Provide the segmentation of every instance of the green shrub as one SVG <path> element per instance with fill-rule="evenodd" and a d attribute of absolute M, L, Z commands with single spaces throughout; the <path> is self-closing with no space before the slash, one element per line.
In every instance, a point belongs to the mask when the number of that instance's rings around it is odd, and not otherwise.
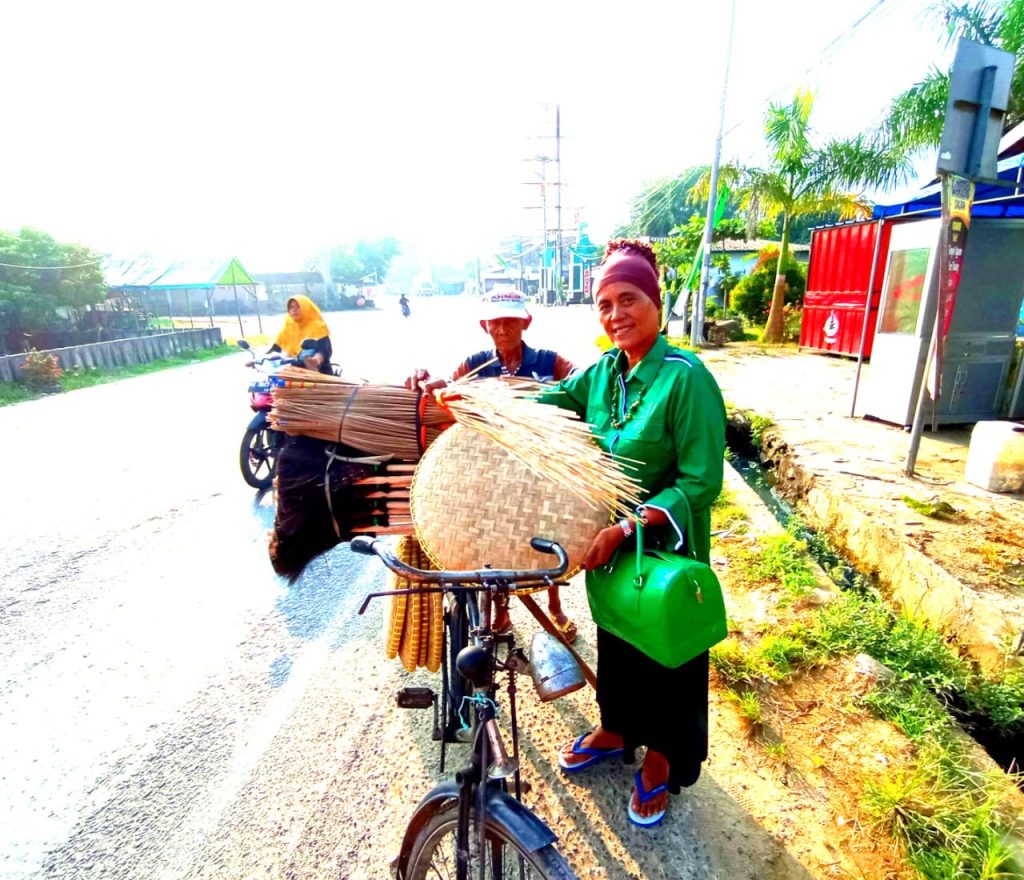
<path fill-rule="evenodd" d="M 732 309 L 743 316 L 750 324 L 762 325 L 767 320 L 775 284 L 778 250 L 767 249 L 762 251 L 757 264 L 751 273 L 741 278 L 731 293 L 730 302 Z M 785 304 L 798 310 L 802 307 L 806 285 L 806 267 L 790 257 L 785 270 L 787 288 Z"/>

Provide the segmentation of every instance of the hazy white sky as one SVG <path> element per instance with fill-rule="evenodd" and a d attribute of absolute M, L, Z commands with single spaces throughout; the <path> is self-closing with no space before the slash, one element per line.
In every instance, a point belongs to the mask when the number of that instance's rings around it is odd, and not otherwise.
<path fill-rule="evenodd" d="M 717 125 L 729 11 L 727 0 L 635 0 L 629 3 L 521 2 L 289 2 L 38 0 L 5 5 L 0 53 L 5 130 L 0 142 L 0 227 L 33 226 L 104 252 L 208 255 L 237 254 L 252 271 L 297 270 L 305 256 L 330 243 L 391 234 L 422 257 L 447 260 L 492 253 L 498 237 L 540 232 L 539 195 L 532 155 L 554 155 L 554 105 L 562 107 L 563 228 L 573 226 L 577 209 L 599 238 L 628 217 L 628 203 L 644 182 L 711 159 Z M 801 83 L 817 91 L 815 126 L 823 136 L 853 134 L 877 119 L 892 95 L 921 77 L 932 63 L 946 69 L 951 58 L 936 27 L 920 20 L 931 0 L 738 0 L 723 156 L 756 161 L 766 98 L 788 99 Z M 848 28 L 874 6 L 874 12 L 851 33 Z"/>

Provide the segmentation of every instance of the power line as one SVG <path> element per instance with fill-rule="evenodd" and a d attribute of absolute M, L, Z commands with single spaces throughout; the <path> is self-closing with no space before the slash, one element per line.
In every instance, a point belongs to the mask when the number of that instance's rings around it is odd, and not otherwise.
<path fill-rule="evenodd" d="M 762 100 L 738 122 L 723 133 L 723 139 L 741 127 L 751 122 L 762 107 L 766 106 L 777 96 L 790 89 L 819 67 L 844 43 L 849 40 L 856 30 L 889 1 L 889 6 L 883 11 L 883 16 L 891 13 L 907 0 L 875 0 L 872 6 L 863 13 L 850 25 L 828 43 L 817 55 L 814 62 L 800 74 L 789 79 L 770 93 Z M 657 204 L 655 211 L 665 210 L 672 202 L 672 193 L 665 187 Z"/>
<path fill-rule="evenodd" d="M 756 105 L 755 109 L 734 125 L 725 131 L 725 137 L 750 122 L 756 111 L 767 105 L 775 98 L 806 78 L 812 72 L 821 67 L 828 58 L 834 52 L 853 35 L 855 31 L 880 9 L 889 0 L 876 0 L 872 6 L 862 14 L 859 18 L 835 37 L 820 51 L 811 65 L 799 74 L 789 79 L 770 93 Z M 895 0 L 885 9 L 885 14 L 889 14 L 907 0 Z"/>

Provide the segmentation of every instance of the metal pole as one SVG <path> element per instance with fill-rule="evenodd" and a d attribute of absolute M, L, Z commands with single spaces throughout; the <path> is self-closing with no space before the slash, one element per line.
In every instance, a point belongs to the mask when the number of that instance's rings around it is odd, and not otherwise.
<path fill-rule="evenodd" d="M 866 295 L 865 312 L 859 349 L 853 398 L 851 405 L 850 418 L 854 417 L 860 379 L 863 363 L 870 317 L 874 282 L 876 277 L 878 259 L 882 234 L 884 219 L 880 218 L 876 225 L 876 238 Z"/>
<path fill-rule="evenodd" d="M 194 324 L 193 317 L 190 300 L 190 295 L 189 290 L 187 287 L 185 291 L 187 310 L 191 329 L 194 329 Z"/>
<path fill-rule="evenodd" d="M 714 214 L 717 201 L 717 192 L 721 149 L 723 136 L 727 92 L 731 61 L 731 55 L 735 18 L 736 1 L 732 0 L 727 46 L 725 70 L 720 105 L 720 120 L 711 170 L 706 221 L 704 237 L 701 277 L 698 293 L 693 304 L 693 317 L 691 337 L 691 345 L 698 347 L 703 343 L 705 304 L 709 282 L 711 249 L 714 225 Z"/>
<path fill-rule="evenodd" d="M 943 245 L 946 239 L 946 224 L 948 215 L 944 204 L 934 258 L 936 271 L 933 272 L 933 280 L 925 294 L 927 301 L 921 305 L 926 308 L 935 307 L 935 320 L 923 374 L 921 375 L 907 456 L 904 467 L 904 475 L 913 478 L 923 429 L 925 409 L 924 400 L 928 384 L 928 378 L 934 358 L 941 331 L 942 311 L 939 307 L 939 289 L 943 282 L 944 270 L 939 268 L 948 258 L 944 251 Z M 946 187 L 942 185 L 942 200 L 946 201 Z M 946 176 L 944 171 L 940 176 L 940 182 Z M 931 289 L 935 290 L 934 297 Z"/>
<path fill-rule="evenodd" d="M 255 282 L 253 285 L 253 293 L 258 322 L 259 332 L 262 336 L 263 331 L 262 326 L 261 315 L 258 302 L 258 291 Z"/>
<path fill-rule="evenodd" d="M 550 273 L 547 266 L 548 229 L 547 224 L 546 185 L 546 164 L 548 160 L 543 158 L 541 168 L 542 221 L 543 225 L 543 235 L 541 269 L 541 285 L 543 289 L 542 297 L 544 305 L 548 305 L 548 289 L 550 285 Z"/>
<path fill-rule="evenodd" d="M 563 241 L 562 237 L 561 192 L 560 136 L 560 105 L 556 105 L 556 194 L 557 198 L 556 207 L 557 222 L 556 239 L 557 246 L 556 261 L 556 299 L 561 305 L 562 295 L 562 253 Z"/>
<path fill-rule="evenodd" d="M 915 414 L 911 432 L 910 442 L 904 468 L 904 475 L 913 478 L 923 430 L 925 407 L 925 395 L 928 384 L 928 377 L 936 352 L 936 346 L 940 331 L 941 312 L 936 308 L 936 318 L 923 373 L 921 377 L 915 409 Z"/>
<path fill-rule="evenodd" d="M 236 314 L 238 318 L 240 331 L 240 335 L 243 339 L 245 335 L 238 297 L 237 285 L 235 281 L 235 270 L 234 263 L 232 260 L 231 267 L 231 285 L 233 288 L 234 296 L 236 307 Z"/>

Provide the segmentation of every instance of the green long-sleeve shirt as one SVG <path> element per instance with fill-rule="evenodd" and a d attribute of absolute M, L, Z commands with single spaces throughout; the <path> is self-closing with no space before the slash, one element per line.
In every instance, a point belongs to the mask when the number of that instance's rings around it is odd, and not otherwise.
<path fill-rule="evenodd" d="M 693 517 L 693 532 L 687 541 L 698 559 L 708 562 L 710 550 L 710 506 L 722 488 L 726 416 L 721 393 L 712 375 L 694 354 L 676 349 L 660 335 L 647 355 L 630 371 L 625 354 L 616 348 L 605 353 L 594 365 L 569 377 L 541 396 L 541 400 L 575 411 L 593 427 L 600 446 L 637 469 L 626 471 L 640 480 L 642 505 L 664 510 L 675 533 L 664 544 L 676 550 L 682 549 L 689 515 Z"/>

